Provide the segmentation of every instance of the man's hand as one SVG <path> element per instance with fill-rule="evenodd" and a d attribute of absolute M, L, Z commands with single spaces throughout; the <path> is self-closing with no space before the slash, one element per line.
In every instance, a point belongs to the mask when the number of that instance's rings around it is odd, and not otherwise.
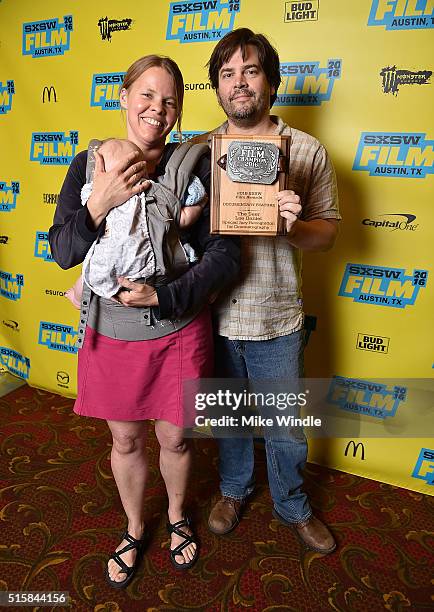
<path fill-rule="evenodd" d="M 277 193 L 276 196 L 279 206 L 280 214 L 286 221 L 286 229 L 288 234 L 291 234 L 292 229 L 300 214 L 302 209 L 300 197 L 291 190 L 284 190 Z"/>
<path fill-rule="evenodd" d="M 118 280 L 119 284 L 128 291 L 120 290 L 113 299 L 125 306 L 142 307 L 159 306 L 156 290 L 152 287 L 148 285 L 128 280 L 126 277 L 119 277 Z"/>

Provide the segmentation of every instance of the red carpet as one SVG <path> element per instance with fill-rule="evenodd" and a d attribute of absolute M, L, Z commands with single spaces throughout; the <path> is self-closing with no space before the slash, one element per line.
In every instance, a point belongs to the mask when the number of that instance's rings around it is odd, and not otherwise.
<path fill-rule="evenodd" d="M 152 529 L 152 539 L 140 571 L 126 591 L 116 591 L 106 585 L 103 574 L 107 554 L 117 546 L 124 524 L 124 518 L 109 465 L 110 438 L 104 422 L 73 415 L 71 400 L 24 386 L 0 399 L 1 467 L 0 529 L 0 590 L 19 591 L 69 591 L 72 601 L 71 608 L 52 608 L 79 611 L 114 612 L 170 610 L 175 611 L 311 611 L 424 610 L 433 609 L 432 591 L 434 498 L 310 464 L 306 472 L 306 486 L 316 513 L 329 524 L 338 541 L 338 550 L 327 558 L 304 550 L 292 532 L 272 518 L 263 450 L 257 449 L 258 489 L 237 530 L 222 539 L 207 531 L 206 519 L 218 485 L 216 446 L 212 440 L 196 441 L 190 508 L 201 539 L 201 558 L 192 571 L 181 574 L 170 565 L 165 519 L 166 500 L 164 486 L 158 471 L 158 445 L 153 433 L 148 436 L 151 465 L 147 508 Z"/>

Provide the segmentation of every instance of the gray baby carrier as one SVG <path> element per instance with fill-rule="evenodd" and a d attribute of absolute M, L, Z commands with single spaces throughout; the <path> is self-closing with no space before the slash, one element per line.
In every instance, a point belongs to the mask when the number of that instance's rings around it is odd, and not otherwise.
<path fill-rule="evenodd" d="M 181 207 L 181 200 L 186 190 L 193 170 L 200 157 L 209 152 L 209 147 L 205 144 L 192 144 L 188 142 L 178 146 L 172 154 L 166 165 L 165 174 L 149 187 L 145 193 L 146 199 L 146 207 L 149 235 L 155 257 L 155 267 L 158 272 L 158 285 L 165 284 L 183 274 L 189 267 L 186 255 L 179 239 L 178 231 Z M 81 348 L 84 338 L 86 324 L 105 336 L 122 340 L 137 341 L 162 337 L 183 328 L 193 320 L 200 308 L 176 320 L 157 320 L 151 307 L 126 307 L 114 301 L 96 296 L 84 282 L 78 332 L 77 347 Z M 95 152 L 103 142 L 93 139 L 89 144 L 86 172 L 86 182 L 92 182 L 95 167 Z"/>

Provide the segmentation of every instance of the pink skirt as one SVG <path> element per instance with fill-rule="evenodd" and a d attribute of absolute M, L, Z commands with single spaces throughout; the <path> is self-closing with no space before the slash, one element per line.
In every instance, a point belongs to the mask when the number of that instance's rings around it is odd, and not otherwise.
<path fill-rule="evenodd" d="M 213 345 L 210 313 L 208 306 L 189 324 L 181 330 L 161 338 L 143 341 L 121 341 L 104 336 L 87 326 L 84 343 L 78 354 L 78 395 L 73 409 L 77 414 L 109 420 L 124 421 L 132 421 L 152 419 L 162 419 L 180 427 L 191 425 L 190 418 L 185 419 L 183 408 L 183 383 L 189 380 L 211 377 L 213 370 Z"/>

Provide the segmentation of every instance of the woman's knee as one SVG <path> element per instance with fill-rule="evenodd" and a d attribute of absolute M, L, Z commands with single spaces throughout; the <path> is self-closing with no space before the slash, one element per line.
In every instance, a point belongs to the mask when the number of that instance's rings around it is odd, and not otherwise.
<path fill-rule="evenodd" d="M 145 436 L 143 430 L 133 431 L 129 429 L 125 429 L 121 428 L 112 428 L 113 448 L 118 454 L 127 455 L 136 452 L 142 452 L 145 447 Z"/>
<path fill-rule="evenodd" d="M 188 444 L 184 437 L 182 429 L 168 423 L 156 422 L 155 429 L 156 435 L 161 448 L 172 452 L 182 454 L 188 449 Z"/>

